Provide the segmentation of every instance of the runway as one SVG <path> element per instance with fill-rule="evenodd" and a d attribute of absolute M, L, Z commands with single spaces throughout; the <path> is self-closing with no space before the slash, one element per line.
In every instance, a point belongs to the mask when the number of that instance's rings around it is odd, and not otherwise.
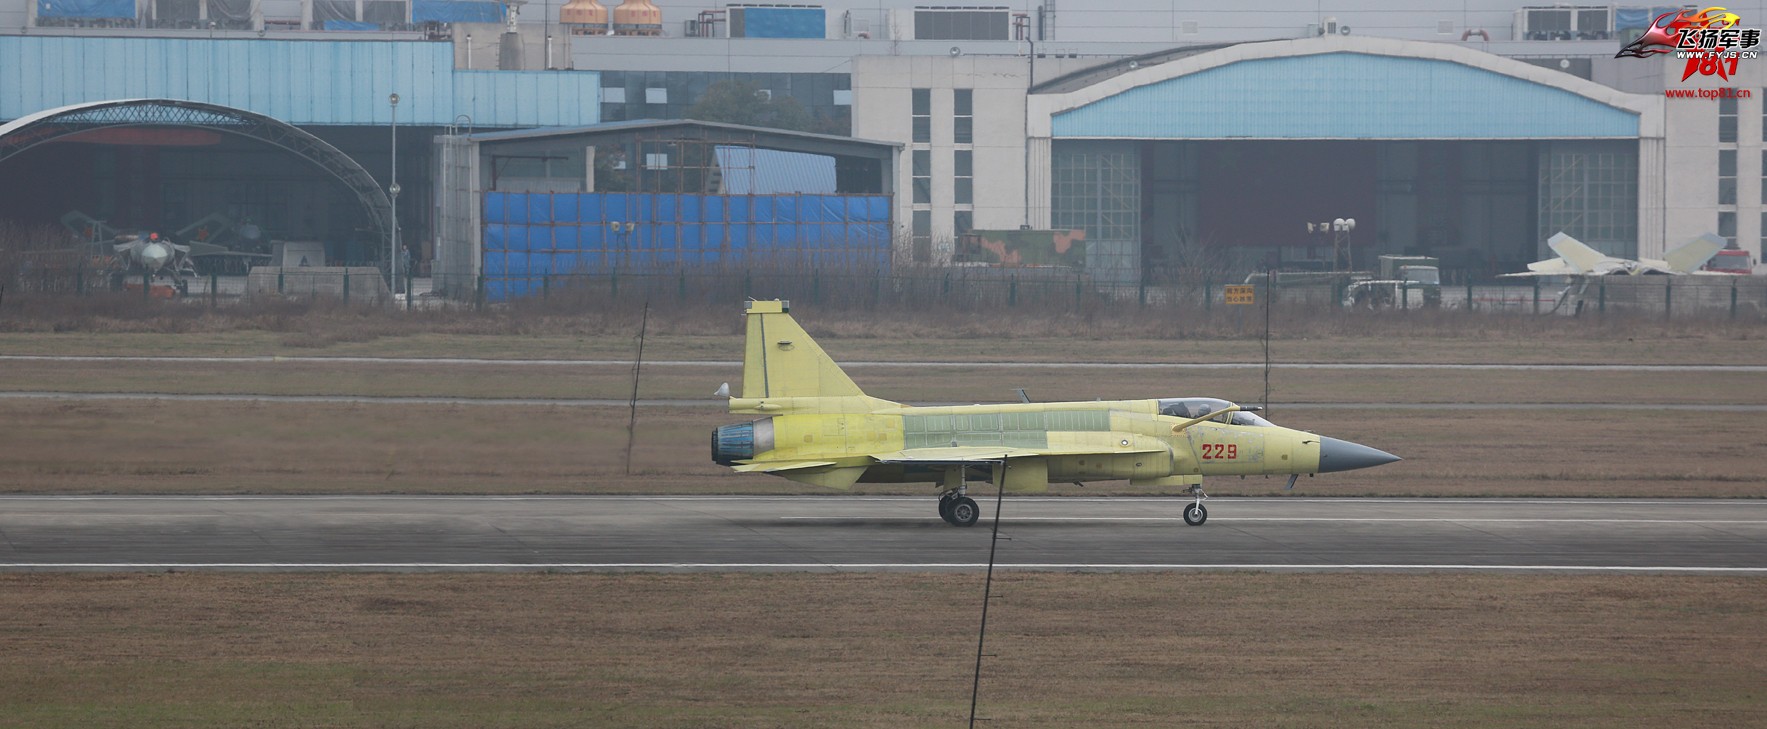
<path fill-rule="evenodd" d="M 96 362 L 148 362 L 171 365 L 182 363 L 260 364 L 294 363 L 345 364 L 509 366 L 631 368 L 632 360 L 586 359 L 522 359 L 338 356 L 196 356 L 93 355 L 0 355 L 0 361 Z M 1273 369 L 1320 370 L 1573 371 L 1691 373 L 1767 373 L 1767 365 L 1663 364 L 1565 364 L 1448 363 L 1444 364 L 1388 362 L 1350 363 L 1280 362 L 1269 365 Z M 959 367 L 969 369 L 1066 369 L 1190 370 L 1263 369 L 1262 362 L 1189 363 L 1185 362 L 1029 362 L 1007 361 L 846 361 L 839 364 L 844 368 L 916 368 Z M 644 360 L 644 367 L 730 368 L 743 365 L 737 360 L 664 360 Z"/>
<path fill-rule="evenodd" d="M 963 530 L 939 521 L 931 497 L 515 496 L 0 496 L 0 571 L 808 571 L 976 571 L 986 568 L 994 501 L 985 497 L 983 523 Z M 1002 569 L 1060 571 L 1205 570 L 1639 572 L 1767 575 L 1767 500 L 1669 500 L 1270 498 L 1212 498 L 1206 526 L 1185 527 L 1178 498 L 1059 498 L 1006 496 L 997 561 Z"/>
<path fill-rule="evenodd" d="M 135 401 L 246 402 L 313 404 L 358 404 L 565 407 L 651 407 L 725 410 L 729 401 L 721 399 L 640 399 L 636 401 L 602 398 L 513 398 L 422 396 L 314 395 L 114 392 L 35 391 L 0 391 L 0 400 Z M 1369 410 L 1473 410 L 1620 411 L 1767 412 L 1767 404 L 1698 404 L 1625 401 L 1596 403 L 1512 402 L 1465 403 L 1323 402 L 1285 402 L 1278 406 L 1286 409 Z M 908 402 L 913 406 L 937 406 L 979 404 L 970 402 Z M 984 401 L 980 404 L 1002 403 L 1008 401 Z"/>

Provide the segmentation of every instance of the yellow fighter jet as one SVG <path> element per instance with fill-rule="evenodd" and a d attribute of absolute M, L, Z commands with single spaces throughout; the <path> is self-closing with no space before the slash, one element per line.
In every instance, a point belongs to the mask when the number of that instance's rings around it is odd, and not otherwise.
<path fill-rule="evenodd" d="M 1195 526 L 1207 521 L 1201 477 L 1221 475 L 1290 475 L 1290 488 L 1298 475 L 1351 470 L 1395 462 L 1400 458 L 1370 447 L 1274 425 L 1252 412 L 1260 408 L 1200 397 L 1135 400 L 915 407 L 867 396 L 789 315 L 788 301 L 748 301 L 742 396 L 729 398 L 730 413 L 763 416 L 750 422 L 719 427 L 712 432 L 712 460 L 740 472 L 768 473 L 796 481 L 843 490 L 858 482 L 908 483 L 929 482 L 940 488 L 939 515 L 954 526 L 972 526 L 981 515 L 975 501 L 966 496 L 966 481 L 973 476 L 1013 492 L 1042 492 L 1050 483 L 1129 479 L 1133 485 L 1182 487 L 1196 499 L 1183 510 L 1185 523 Z M 716 394 L 731 397 L 727 383 Z"/>

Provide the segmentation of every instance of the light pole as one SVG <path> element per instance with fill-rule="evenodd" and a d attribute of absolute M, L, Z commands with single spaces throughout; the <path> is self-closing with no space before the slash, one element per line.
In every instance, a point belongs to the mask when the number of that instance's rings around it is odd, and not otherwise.
<path fill-rule="evenodd" d="M 1308 232 L 1322 235 L 1330 232 L 1333 250 L 1332 268 L 1337 271 L 1347 271 L 1353 267 L 1353 254 L 1348 234 L 1356 228 L 1356 221 L 1352 218 L 1338 218 L 1331 221 L 1306 224 Z"/>
<path fill-rule="evenodd" d="M 397 293 L 397 258 L 398 233 L 397 202 L 401 189 L 397 180 L 397 107 L 401 97 L 396 93 L 391 93 L 388 98 L 391 111 L 391 175 L 389 189 L 391 216 L 389 235 L 389 255 L 388 260 L 389 282 L 389 293 Z"/>

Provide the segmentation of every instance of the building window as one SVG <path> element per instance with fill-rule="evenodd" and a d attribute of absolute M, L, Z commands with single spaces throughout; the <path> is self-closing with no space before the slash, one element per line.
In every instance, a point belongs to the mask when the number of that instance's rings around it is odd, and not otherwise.
<path fill-rule="evenodd" d="M 919 88 L 911 91 L 912 100 L 911 104 L 912 124 L 912 142 L 923 144 L 930 143 L 931 117 L 931 89 Z"/>
<path fill-rule="evenodd" d="M 913 150 L 912 155 L 912 202 L 917 205 L 926 205 L 931 203 L 931 150 Z"/>
<path fill-rule="evenodd" d="M 1723 143 L 1734 143 L 1738 141 L 1737 123 L 1738 111 L 1738 103 L 1736 97 L 1725 97 L 1719 99 L 1719 113 L 1718 142 Z"/>
<path fill-rule="evenodd" d="M 953 126 L 954 144 L 973 144 L 973 90 L 969 89 L 954 89 Z"/>
<path fill-rule="evenodd" d="M 920 40 L 1009 40 L 1010 13 L 1008 7 L 954 7 L 950 8 L 916 8 L 914 15 L 915 23 L 915 39 Z"/>
<path fill-rule="evenodd" d="M 973 222 L 973 212 L 966 210 L 959 210 L 954 212 L 953 217 L 953 233 L 954 237 L 960 237 L 973 231 L 974 227 Z"/>
<path fill-rule="evenodd" d="M 1539 233 L 1542 240 L 1562 231 L 1609 255 L 1632 258 L 1637 256 L 1638 161 L 1636 152 L 1610 143 L 1554 143 L 1550 151 L 1539 155 L 1538 214 Z"/>
<path fill-rule="evenodd" d="M 1140 241 L 1140 180 L 1139 157 L 1131 151 L 1084 145 L 1056 149 L 1052 162 L 1052 223 L 1054 228 L 1086 230 L 1088 241 Z"/>
<path fill-rule="evenodd" d="M 1735 247 L 1737 234 L 1737 213 L 1733 211 L 1720 211 L 1717 215 L 1717 234 L 1725 240 L 1728 247 Z"/>
<path fill-rule="evenodd" d="M 1719 150 L 1718 167 L 1718 204 L 1723 205 L 1735 205 L 1737 201 L 1737 149 Z"/>
<path fill-rule="evenodd" d="M 958 205 L 968 205 L 973 204 L 973 152 L 969 150 L 955 150 L 953 158 L 953 169 L 954 203 Z"/>
<path fill-rule="evenodd" d="M 912 257 L 915 263 L 931 263 L 931 210 L 913 210 L 912 215 Z"/>

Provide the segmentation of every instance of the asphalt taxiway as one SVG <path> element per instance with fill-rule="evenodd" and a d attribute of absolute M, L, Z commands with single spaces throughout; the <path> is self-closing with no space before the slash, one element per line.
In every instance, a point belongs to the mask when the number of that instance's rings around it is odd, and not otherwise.
<path fill-rule="evenodd" d="M 610 571 L 761 571 L 980 570 L 987 564 L 994 499 L 982 497 L 983 522 L 972 528 L 952 528 L 938 519 L 933 498 L 848 496 L 12 496 L 0 497 L 0 571 L 278 570 L 376 571 L 505 570 Z M 1283 570 L 1442 570 L 1713 573 L 1767 575 L 1767 500 L 1260 498 L 1213 498 L 1207 525 L 1188 528 L 1179 516 L 1186 499 L 1008 496 L 1004 503 L 997 562 L 1004 569 L 1099 571 L 1230 569 Z"/>

